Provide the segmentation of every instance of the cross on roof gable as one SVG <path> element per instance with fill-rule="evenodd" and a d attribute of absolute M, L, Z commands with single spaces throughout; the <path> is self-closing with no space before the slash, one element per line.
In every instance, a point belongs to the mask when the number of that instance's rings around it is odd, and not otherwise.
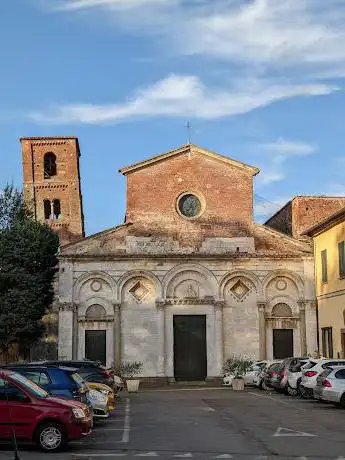
<path fill-rule="evenodd" d="M 193 144 L 187 144 L 178 148 L 165 153 L 160 154 L 143 161 L 124 167 L 118 171 L 124 175 L 129 174 L 138 170 L 145 168 L 154 164 L 182 154 L 189 154 L 187 153 L 203 155 L 212 159 L 223 162 L 225 164 L 239 168 L 243 170 L 246 170 L 254 176 L 258 174 L 260 170 L 258 168 L 248 165 L 244 163 L 230 158 L 209 150 L 200 147 Z"/>

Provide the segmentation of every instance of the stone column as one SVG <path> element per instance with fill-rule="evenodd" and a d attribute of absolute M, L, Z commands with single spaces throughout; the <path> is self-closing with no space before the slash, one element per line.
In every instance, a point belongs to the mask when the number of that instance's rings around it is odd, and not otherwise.
<path fill-rule="evenodd" d="M 219 375 L 221 374 L 224 362 L 224 347 L 223 324 L 223 312 L 224 302 L 219 301 L 215 303 L 215 343 L 217 355 L 217 370 Z"/>
<path fill-rule="evenodd" d="M 114 357 L 114 362 L 115 372 L 119 372 L 121 364 L 121 311 L 120 306 L 121 308 L 121 304 L 120 302 L 116 302 L 113 304 L 114 308 L 114 312 L 113 335 Z"/>
<path fill-rule="evenodd" d="M 299 307 L 300 325 L 300 338 L 301 352 L 301 356 L 306 356 L 307 354 L 307 348 L 306 327 L 306 315 L 305 311 L 306 303 L 304 300 L 299 300 L 298 303 Z"/>
<path fill-rule="evenodd" d="M 73 358 L 73 304 L 69 303 L 59 303 L 59 316 L 58 351 L 59 359 L 65 359 L 69 360 Z"/>
<path fill-rule="evenodd" d="M 265 315 L 266 303 L 264 302 L 259 302 L 257 303 L 259 314 L 259 345 L 260 343 L 259 350 L 260 350 L 259 355 L 260 360 L 265 360 L 266 358 L 267 353 L 266 344 L 266 324 Z"/>
<path fill-rule="evenodd" d="M 78 335 L 79 331 L 78 330 L 78 308 L 79 304 L 80 303 L 76 302 L 72 304 L 73 318 L 73 330 L 72 335 L 73 333 L 72 350 L 72 356 L 74 360 L 78 360 L 78 342 L 79 344 Z"/>
<path fill-rule="evenodd" d="M 166 351 L 165 328 L 165 303 L 162 301 L 155 301 L 158 309 L 159 317 L 158 322 L 159 320 L 159 331 L 158 342 L 159 356 L 159 360 L 157 368 L 157 372 L 158 376 L 162 377 L 166 377 L 165 361 L 166 363 Z"/>

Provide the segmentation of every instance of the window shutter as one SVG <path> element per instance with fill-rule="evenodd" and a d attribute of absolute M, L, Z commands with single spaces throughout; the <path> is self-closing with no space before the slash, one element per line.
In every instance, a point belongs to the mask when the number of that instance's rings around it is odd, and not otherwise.
<path fill-rule="evenodd" d="M 339 274 L 340 278 L 344 278 L 345 276 L 345 242 L 343 241 L 339 243 L 338 244 L 339 263 Z"/>

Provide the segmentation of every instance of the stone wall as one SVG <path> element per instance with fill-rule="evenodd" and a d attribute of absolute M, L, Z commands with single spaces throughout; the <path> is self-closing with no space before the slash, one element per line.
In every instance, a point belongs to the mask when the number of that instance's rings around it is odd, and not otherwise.
<path fill-rule="evenodd" d="M 103 261 L 86 261 L 72 264 L 66 261 L 61 262 L 60 300 L 76 306 L 77 315 L 82 321 L 88 307 L 94 304 L 103 305 L 107 312 L 109 343 L 107 351 L 107 365 L 113 364 L 116 345 L 115 306 L 120 305 L 121 324 L 120 333 L 120 352 L 122 361 L 133 360 L 144 361 L 144 377 L 173 376 L 173 340 L 172 319 L 174 314 L 205 314 L 207 318 L 207 340 L 208 376 L 213 377 L 220 374 L 223 360 L 232 354 L 248 355 L 255 359 L 260 358 L 260 336 L 258 304 L 265 305 L 265 315 L 269 317 L 276 303 L 286 303 L 293 312 L 295 354 L 300 354 L 302 349 L 299 318 L 299 301 L 306 300 L 307 351 L 313 353 L 317 347 L 315 310 L 312 296 L 314 292 L 312 279 L 313 265 L 312 256 L 301 260 L 270 261 L 266 260 L 220 260 L 215 257 L 208 260 L 179 260 L 139 258 L 131 260 Z M 71 358 L 73 343 L 73 307 L 60 308 L 59 357 Z M 268 358 L 272 358 L 272 328 L 267 321 L 265 353 Z M 78 358 L 83 359 L 83 339 L 79 338 Z M 86 329 L 79 324 L 79 336 Z M 86 327 L 96 327 L 90 324 Z"/>

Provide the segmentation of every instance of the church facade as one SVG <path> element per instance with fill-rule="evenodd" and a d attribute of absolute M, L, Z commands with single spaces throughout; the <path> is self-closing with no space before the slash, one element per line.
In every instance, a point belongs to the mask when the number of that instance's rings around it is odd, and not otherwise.
<path fill-rule="evenodd" d="M 109 366 L 131 361 L 143 361 L 143 377 L 152 379 L 177 380 L 213 379 L 221 375 L 224 361 L 232 355 L 251 357 L 255 359 L 270 359 L 304 355 L 317 351 L 317 318 L 314 285 L 314 261 L 310 242 L 288 236 L 264 225 L 255 224 L 253 216 L 253 180 L 259 169 L 202 148 L 189 144 L 169 152 L 121 169 L 127 180 L 127 202 L 125 223 L 98 234 L 73 240 L 61 247 L 57 294 L 59 314 L 58 351 L 60 359 L 99 359 Z M 79 217 L 68 205 L 59 224 L 68 225 L 69 219 Z M 66 194 L 79 189 L 80 183 L 72 181 Z M 67 139 L 68 148 L 73 148 L 73 140 Z M 55 159 L 59 163 L 59 150 Z M 65 163 L 63 171 L 69 171 Z"/>

